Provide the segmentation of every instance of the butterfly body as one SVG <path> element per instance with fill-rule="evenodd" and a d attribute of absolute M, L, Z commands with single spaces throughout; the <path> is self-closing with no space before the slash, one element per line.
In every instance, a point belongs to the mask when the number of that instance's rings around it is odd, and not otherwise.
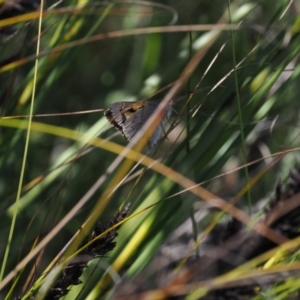
<path fill-rule="evenodd" d="M 146 101 L 126 102 L 117 102 L 110 105 L 110 106 L 104 113 L 109 122 L 118 130 L 120 131 L 127 140 L 131 141 L 136 134 L 142 127 L 159 105 L 159 102 L 155 101 L 147 100 Z M 159 121 L 159 125 L 155 129 L 150 137 L 148 137 L 148 144 L 150 149 L 154 147 L 158 141 L 163 131 L 163 127 L 165 124 L 171 113 L 171 106 L 167 108 L 167 109 L 158 115 Z"/>

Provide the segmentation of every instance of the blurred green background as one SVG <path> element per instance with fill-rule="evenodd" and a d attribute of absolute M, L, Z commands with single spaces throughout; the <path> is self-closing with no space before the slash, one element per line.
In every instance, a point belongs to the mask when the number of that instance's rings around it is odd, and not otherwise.
<path fill-rule="evenodd" d="M 142 100 L 177 80 L 193 55 L 204 48 L 207 52 L 178 96 L 183 96 L 174 105 L 171 121 L 178 121 L 167 139 L 162 142 L 151 156 L 155 158 L 164 157 L 164 163 L 196 183 L 200 183 L 244 164 L 242 148 L 246 149 L 246 161 L 249 162 L 299 146 L 299 2 L 265 0 L 261 1 L 230 1 L 231 22 L 239 28 L 233 31 L 234 51 L 230 30 L 213 31 L 215 23 L 230 24 L 228 3 L 224 1 L 110 1 L 106 2 L 66 0 L 54 7 L 55 2 L 45 2 L 48 14 L 44 16 L 42 26 L 41 51 L 49 51 L 67 43 L 82 39 L 81 45 L 41 56 L 37 76 L 34 114 L 62 113 L 107 108 L 112 102 Z M 62 248 L 91 213 L 96 202 L 106 189 L 114 174 L 106 173 L 116 154 L 102 149 L 93 149 L 60 169 L 53 169 L 71 157 L 79 156 L 88 146 L 78 142 L 45 133 L 31 131 L 23 186 L 37 179 L 35 184 L 21 193 L 21 209 L 17 217 L 9 258 L 5 271 L 6 275 L 29 252 L 36 237 L 46 235 L 80 199 L 99 177 L 105 175 L 105 180 L 86 204 L 45 249 L 36 274 L 40 274 L 45 267 Z M 185 192 L 133 219 L 122 227 L 116 250 L 108 258 L 113 263 L 131 239 L 139 239 L 134 249 L 121 268 L 127 276 L 134 276 L 148 264 L 156 252 L 178 225 L 196 212 L 203 200 Z M 0 109 L 2 117 L 29 114 L 34 68 L 34 59 L 17 66 L 20 60 L 34 57 L 36 49 L 38 19 L 27 23 L 21 22 L 0 31 Z M 12 216 L 12 209 L 16 196 L 23 157 L 26 133 L 22 128 L 9 128 L 9 123 L 0 123 L 1 145 L 0 155 L 1 236 L 0 253 L 4 253 Z M 148 169 L 135 185 L 135 178 L 118 188 L 102 211 L 97 211 L 100 221 L 106 224 L 124 201 L 130 201 L 134 210 L 162 200 L 183 189 L 166 178 Z M 34 118 L 33 121 L 72 129 L 80 133 L 88 133 L 109 139 L 115 132 L 105 119 L 102 111 L 88 114 Z M 259 200 L 270 195 L 277 180 L 286 178 L 289 169 L 299 161 L 299 151 L 294 151 L 282 158 L 250 191 L 253 208 Z M 245 170 L 241 170 L 209 182 L 203 186 L 228 201 L 246 184 Z M 164 32 L 172 25 L 204 25 L 211 24 L 211 29 L 188 32 Z M 248 167 L 250 180 L 255 176 L 271 161 L 266 159 Z M 32 261 L 20 277 L 14 292 L 15 296 L 20 295 Z M 126 30 L 148 28 L 150 33 L 126 35 Z M 211 221 L 210 212 L 198 226 L 201 232 Z M 243 196 L 236 205 L 247 212 L 247 197 Z M 150 224 L 143 236 L 134 236 L 144 223 Z M 180 113 L 190 91 L 195 92 L 186 109 Z M 128 142 L 119 134 L 112 140 L 125 146 Z M 242 118 L 239 122 L 237 93 L 239 94 Z M 95 287 L 91 284 L 80 297 L 84 298 Z M 244 60 L 237 68 L 235 82 L 233 54 L 237 63 Z M 125 31 L 116 38 L 108 38 L 115 31 Z M 161 26 L 161 32 L 151 34 L 151 28 Z M 103 274 L 100 270 L 93 279 L 98 283 Z M 152 98 L 159 100 L 166 94 L 165 90 Z M 105 33 L 101 37 L 90 43 L 90 37 Z M 240 127 L 244 129 L 245 141 L 241 140 Z M 19 1 L 19 6 L 36 3 Z M 126 272 L 128 264 L 132 265 L 132 270 Z M 212 62 L 207 74 L 203 75 Z"/>

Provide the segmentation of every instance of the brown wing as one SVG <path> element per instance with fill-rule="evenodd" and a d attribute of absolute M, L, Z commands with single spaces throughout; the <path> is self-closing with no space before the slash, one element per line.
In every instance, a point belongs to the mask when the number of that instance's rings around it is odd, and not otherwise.
<path fill-rule="evenodd" d="M 104 113 L 105 116 L 112 125 L 124 135 L 123 130 L 123 126 L 125 121 L 127 120 L 128 116 L 126 112 L 132 107 L 132 102 L 117 102 L 110 105 L 109 109 L 105 110 Z"/>
<path fill-rule="evenodd" d="M 133 139 L 134 135 L 141 129 L 144 124 L 155 110 L 157 107 L 158 103 L 152 102 L 150 102 L 141 108 L 137 110 L 124 122 L 123 129 L 123 133 L 124 135 L 129 141 Z"/>

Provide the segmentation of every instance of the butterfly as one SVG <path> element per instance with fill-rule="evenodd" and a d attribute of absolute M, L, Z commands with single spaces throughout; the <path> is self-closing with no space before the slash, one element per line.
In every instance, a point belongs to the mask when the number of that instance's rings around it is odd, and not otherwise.
<path fill-rule="evenodd" d="M 110 105 L 108 109 L 103 112 L 108 121 L 119 131 L 120 131 L 125 138 L 130 141 L 133 139 L 136 134 L 142 127 L 159 105 L 159 101 L 147 100 L 131 102 L 117 102 Z M 171 112 L 171 105 L 168 105 L 166 109 L 157 117 L 161 119 L 160 120 L 159 125 L 155 129 L 152 134 L 148 139 L 148 145 L 151 150 L 157 143 L 160 138 L 163 131 L 163 127 L 170 116 Z"/>

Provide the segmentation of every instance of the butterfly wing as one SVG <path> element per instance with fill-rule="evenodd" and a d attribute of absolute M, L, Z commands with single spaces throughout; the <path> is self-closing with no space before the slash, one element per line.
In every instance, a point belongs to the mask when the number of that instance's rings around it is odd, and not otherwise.
<path fill-rule="evenodd" d="M 109 109 L 107 109 L 104 113 L 105 116 L 112 125 L 124 135 L 123 130 L 123 126 L 128 117 L 127 116 L 124 112 L 125 111 L 129 109 L 130 106 L 131 108 L 132 103 L 130 102 L 117 102 L 110 105 Z"/>
<path fill-rule="evenodd" d="M 118 130 L 124 135 L 127 140 L 131 141 L 134 137 L 137 132 L 138 132 L 153 113 L 157 107 L 159 103 L 152 101 L 138 101 L 136 102 L 118 102 L 111 104 L 109 108 L 104 113 L 109 122 Z M 152 135 L 148 137 L 148 144 L 150 149 L 154 147 L 161 136 L 166 119 L 169 117 L 171 111 L 168 107 L 166 112 L 162 112 L 159 118 L 161 118 L 159 127 L 158 125 L 153 132 Z"/>
<path fill-rule="evenodd" d="M 117 102 L 110 105 L 109 109 L 106 110 L 104 114 L 109 121 L 111 123 L 115 122 L 117 125 L 122 126 L 125 121 L 126 120 L 124 115 L 122 114 L 123 104 L 122 102 Z"/>
<path fill-rule="evenodd" d="M 138 110 L 133 113 L 131 117 L 126 120 L 123 127 L 123 131 L 124 135 L 129 141 L 132 140 L 136 133 L 141 129 L 144 124 L 154 112 L 158 105 L 159 104 L 154 102 L 150 102 L 145 105 L 145 106 Z M 154 131 L 150 138 L 149 137 L 148 142 L 149 148 L 152 148 L 157 142 L 161 135 L 162 131 L 162 127 L 160 124 Z"/>

